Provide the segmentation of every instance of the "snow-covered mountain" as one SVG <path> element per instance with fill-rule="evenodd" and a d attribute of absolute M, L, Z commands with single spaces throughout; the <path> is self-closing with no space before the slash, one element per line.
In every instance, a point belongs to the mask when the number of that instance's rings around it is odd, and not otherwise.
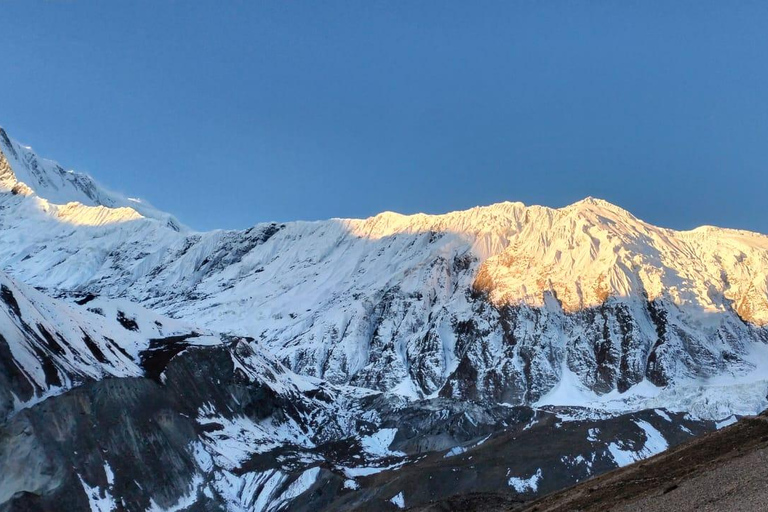
<path fill-rule="evenodd" d="M 188 325 L 152 313 L 132 303 L 87 295 L 73 304 L 52 299 L 0 273 L 0 469 L 0 510 L 179 510 L 184 509 L 252 511 L 382 508 L 426 502 L 460 490 L 494 491 L 503 486 L 523 496 L 533 496 L 645 457 L 717 426 L 713 423 L 659 410 L 599 419 L 578 419 L 570 412 L 439 399 L 411 402 L 395 394 L 334 385 L 292 373 L 263 353 L 254 340 L 191 330 Z M 532 458 L 529 452 L 545 437 L 547 441 Z"/>
<path fill-rule="evenodd" d="M 560 209 L 504 203 L 441 215 L 383 213 L 372 218 L 261 224 L 244 231 L 195 232 L 143 202 L 106 191 L 92 179 L 40 158 L 0 129 L 0 268 L 0 376 L 0 464 L 19 476 L 0 485 L 0 509 L 57 507 L 65 499 L 70 508 L 179 509 L 189 505 L 228 510 L 346 510 L 408 506 L 463 492 L 503 489 L 526 499 L 647 456 L 768 405 L 768 238 L 760 234 L 709 227 L 683 232 L 656 227 L 607 202 L 590 198 Z"/>
<path fill-rule="evenodd" d="M 157 219 L 164 222 L 168 228 L 178 231 L 186 229 L 173 216 L 160 211 L 142 200 L 127 198 L 107 190 L 88 175 L 65 169 L 56 162 L 41 158 L 29 147 L 10 139 L 6 131 L 0 126 L 0 190 L 22 196 L 36 196 L 39 209 L 46 211 L 52 211 L 53 215 L 67 222 L 88 225 L 124 221 L 145 217 Z"/>
<path fill-rule="evenodd" d="M 442 215 L 400 215 L 387 212 L 365 220 L 335 219 L 326 221 L 261 224 L 244 231 L 187 232 L 164 216 L 135 209 L 71 202 L 61 206 L 43 196 L 49 188 L 26 195 L 12 192 L 0 195 L 0 260 L 6 270 L 29 284 L 58 293 L 91 293 L 128 299 L 164 314 L 213 330 L 252 336 L 292 370 L 338 383 L 399 392 L 414 397 L 437 396 L 479 399 L 516 404 L 554 403 L 569 405 L 640 395 L 651 401 L 672 390 L 691 390 L 691 396 L 675 396 L 688 409 L 710 405 L 709 417 L 766 406 L 768 294 L 768 237 L 755 233 L 707 227 L 685 232 L 655 227 L 606 202 L 590 198 L 561 209 L 505 203 Z M 0 166 L 19 177 L 19 162 L 43 162 L 17 143 L 3 141 Z M 28 165 L 38 171 L 35 183 L 50 183 L 63 172 L 55 163 Z M 738 385 L 738 392 L 723 390 L 722 385 Z M 99 188 L 88 197 L 107 196 Z"/>
<path fill-rule="evenodd" d="M 314 380 L 297 376 L 255 350 L 251 340 L 197 332 L 182 323 L 162 317 L 130 303 L 85 296 L 72 305 L 54 300 L 0 273 L 0 469 L 0 508 L 114 510 L 119 502 L 127 510 L 188 506 L 204 491 L 209 502 L 235 509 L 239 502 L 260 499 L 259 510 L 273 509 L 305 491 L 314 481 L 320 469 L 302 470 L 320 456 L 312 452 L 320 442 L 350 438 L 349 445 L 359 443 L 353 414 L 359 411 L 355 401 L 372 393 L 337 389 Z M 244 461 L 279 448 L 283 461 L 262 463 L 263 469 L 243 468 Z M 245 496 L 241 488 L 246 483 L 258 486 Z M 268 482 L 269 492 L 252 493 Z"/>

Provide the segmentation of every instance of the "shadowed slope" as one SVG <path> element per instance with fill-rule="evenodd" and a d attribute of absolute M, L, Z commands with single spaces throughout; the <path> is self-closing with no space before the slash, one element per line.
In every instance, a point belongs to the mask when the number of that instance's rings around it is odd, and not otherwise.
<path fill-rule="evenodd" d="M 768 415 L 764 413 L 756 417 L 744 418 L 734 425 L 698 438 L 647 460 L 609 473 L 537 501 L 522 510 L 536 512 L 612 510 L 621 511 L 643 510 L 648 512 L 675 511 L 764 510 L 768 499 Z"/>

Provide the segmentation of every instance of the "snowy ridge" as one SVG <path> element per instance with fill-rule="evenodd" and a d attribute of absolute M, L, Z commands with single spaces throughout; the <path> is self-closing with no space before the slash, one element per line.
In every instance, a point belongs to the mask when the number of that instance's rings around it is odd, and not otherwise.
<path fill-rule="evenodd" d="M 88 175 L 66 170 L 56 162 L 38 157 L 32 149 L 9 138 L 7 132 L 0 127 L 0 189 L 23 196 L 36 195 L 39 199 L 39 208 L 43 209 L 55 205 L 61 205 L 65 211 L 58 213 L 59 218 L 78 224 L 92 225 L 99 216 L 106 217 L 99 220 L 98 224 L 130 220 L 145 217 L 161 220 L 170 228 L 178 231 L 185 229 L 179 222 L 170 215 L 160 211 L 140 200 L 127 198 L 106 190 Z"/>
<path fill-rule="evenodd" d="M 139 363 L 139 353 L 147 348 L 151 339 L 190 333 L 194 330 L 184 323 L 162 317 L 128 301 L 122 300 L 106 300 L 90 296 L 80 300 L 82 305 L 65 303 L 51 298 L 27 286 L 17 282 L 0 271 L 0 349 L 2 356 L 0 367 L 0 418 L 5 418 L 50 396 L 64 392 L 89 380 L 98 380 L 110 377 L 133 377 L 145 374 Z M 215 342 L 218 337 L 200 336 L 198 343 Z"/>

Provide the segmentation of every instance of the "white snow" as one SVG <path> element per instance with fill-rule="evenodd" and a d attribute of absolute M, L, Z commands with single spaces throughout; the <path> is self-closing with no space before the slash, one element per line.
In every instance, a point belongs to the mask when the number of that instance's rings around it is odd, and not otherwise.
<path fill-rule="evenodd" d="M 721 429 L 725 427 L 733 424 L 737 422 L 738 420 L 736 416 L 734 415 L 729 416 L 731 417 L 726 418 L 723 420 L 716 423 L 716 427 L 717 429 Z"/>
<path fill-rule="evenodd" d="M 239 512 L 270 512 L 289 509 L 291 501 L 311 488 L 316 481 L 320 471 L 320 467 L 314 467 L 305 470 L 289 483 L 290 475 L 278 470 L 270 470 L 263 472 L 251 472 L 238 476 L 226 471 L 219 471 L 214 474 L 214 486 L 217 492 L 224 496 L 228 504 L 228 510 Z"/>
<path fill-rule="evenodd" d="M 286 504 L 306 491 L 315 483 L 320 472 L 320 467 L 313 467 L 302 472 L 299 477 L 290 484 L 281 494 L 276 504 L 276 508 L 281 508 L 282 504 Z"/>
<path fill-rule="evenodd" d="M 375 474 L 391 469 L 392 469 L 392 465 L 387 467 L 347 467 L 341 468 L 349 479 L 353 478 Z"/>
<path fill-rule="evenodd" d="M 110 512 L 116 509 L 117 506 L 109 491 L 90 486 L 78 475 L 79 478 L 86 495 L 92 512 Z"/>
<path fill-rule="evenodd" d="M 233 470 L 237 468 L 254 454 L 263 453 L 288 443 L 309 448 L 315 447 L 290 417 L 285 423 L 277 424 L 274 419 L 269 418 L 257 423 L 246 417 L 227 418 L 218 414 L 211 407 L 203 407 L 198 418 L 198 424 L 203 425 L 214 423 L 222 426 L 222 428 L 202 434 L 202 439 L 208 453 L 212 455 L 213 459 L 218 467 Z"/>
<path fill-rule="evenodd" d="M 444 456 L 444 458 L 449 458 L 455 456 L 460 455 L 466 452 L 468 450 L 464 447 L 460 446 L 458 446 L 451 448 Z"/>
<path fill-rule="evenodd" d="M 111 488 L 114 484 L 114 474 L 111 468 L 108 463 L 104 462 L 104 469 L 108 484 Z"/>
<path fill-rule="evenodd" d="M 635 422 L 644 432 L 646 436 L 646 439 L 643 450 L 650 456 L 660 453 L 668 448 L 668 443 L 661 433 L 658 430 L 645 420 L 636 420 Z"/>
<path fill-rule="evenodd" d="M 399 508 L 404 510 L 405 506 L 405 501 L 403 492 L 401 490 L 401 492 L 391 498 L 389 501 Z"/>
<path fill-rule="evenodd" d="M 638 450 L 632 450 L 626 447 L 623 441 L 613 442 L 608 445 L 608 449 L 612 457 L 618 466 L 622 467 L 662 452 L 668 448 L 668 443 L 661 433 L 649 423 L 643 420 L 635 420 L 635 423 L 644 431 L 646 438 L 642 447 Z"/>
<path fill-rule="evenodd" d="M 592 467 L 595 455 L 595 451 L 591 454 L 592 460 L 590 460 L 581 455 L 578 455 L 574 457 L 569 456 L 565 456 L 561 457 L 561 461 L 566 467 L 570 469 L 578 467 L 583 467 L 589 476 L 592 472 Z"/>
<path fill-rule="evenodd" d="M 390 389 L 390 392 L 400 395 L 407 398 L 417 399 L 421 398 L 421 396 L 410 377 L 407 377 L 401 381 L 401 382 Z"/>
<path fill-rule="evenodd" d="M 94 180 L 91 176 L 70 170 L 66 171 L 56 162 L 38 157 L 31 147 L 12 140 L 10 148 L 0 143 L 0 149 L 10 165 L 12 173 L 0 175 L 0 191 L 9 191 L 19 186 L 52 205 L 61 205 L 72 210 L 80 209 L 84 211 L 91 208 L 109 216 L 113 212 L 118 212 L 132 219 L 144 217 L 148 217 L 172 223 L 178 228 L 184 228 L 173 217 L 154 208 L 145 201 L 129 198 L 108 190 Z M 83 223 L 81 218 L 76 219 L 76 223 Z M 124 218 L 116 221 L 128 220 Z"/>
<path fill-rule="evenodd" d="M 622 448 L 618 443 L 610 443 L 608 446 L 608 450 L 618 467 L 623 467 L 642 459 L 638 452 Z"/>
<path fill-rule="evenodd" d="M 561 376 L 559 381 L 551 391 L 536 402 L 535 406 L 540 407 L 548 405 L 588 407 L 593 404 L 600 401 L 601 397 L 589 390 L 582 384 L 577 375 L 572 372 L 564 362 L 561 368 Z"/>
<path fill-rule="evenodd" d="M 540 467 L 533 475 L 527 478 L 514 477 L 510 477 L 508 481 L 508 485 L 513 488 L 519 493 L 534 492 L 538 491 L 538 486 L 542 478 L 542 472 Z"/>
<path fill-rule="evenodd" d="M 365 452 L 376 457 L 383 457 L 392 455 L 399 456 L 405 455 L 404 453 L 395 451 L 390 451 L 389 447 L 392 443 L 397 433 L 397 428 L 384 428 L 370 435 L 361 438 L 361 446 Z"/>
<path fill-rule="evenodd" d="M 368 476 L 382 472 L 392 470 L 396 470 L 403 466 L 406 462 L 404 461 L 387 466 L 375 467 L 371 466 L 367 467 L 338 467 L 344 473 L 348 479 L 355 479 L 353 478 Z"/>
<path fill-rule="evenodd" d="M 351 479 L 348 479 L 344 481 L 343 487 L 344 489 L 357 490 L 361 487 L 360 486 L 355 480 Z"/>

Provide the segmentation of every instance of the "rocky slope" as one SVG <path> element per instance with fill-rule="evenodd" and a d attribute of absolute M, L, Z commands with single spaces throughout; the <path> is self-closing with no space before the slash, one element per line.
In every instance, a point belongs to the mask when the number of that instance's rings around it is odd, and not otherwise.
<path fill-rule="evenodd" d="M 681 511 L 715 511 L 726 510 L 757 511 L 764 510 L 768 492 L 768 416 L 764 414 L 756 417 L 744 418 L 736 424 L 720 431 L 706 435 L 644 462 L 616 471 L 537 501 L 524 508 L 528 511 L 609 510 L 625 511 L 642 510 L 651 512 L 672 510 Z"/>
<path fill-rule="evenodd" d="M 652 454 L 717 425 L 660 410 L 596 420 L 577 410 L 543 410 L 441 399 L 411 401 L 397 395 L 336 386 L 293 373 L 262 353 L 255 340 L 195 331 L 129 303 L 87 296 L 72 304 L 61 303 L 1 274 L 0 335 L 3 353 L 0 380 L 4 408 L 0 424 L 0 510 L 282 510 L 353 510 L 370 507 L 382 509 L 426 503 L 463 491 L 503 490 L 510 499 L 524 500 Z"/>
<path fill-rule="evenodd" d="M 535 512 L 600 511 L 720 511 L 725 510 L 764 511 L 767 494 L 768 472 L 766 462 L 768 455 L 768 416 L 762 415 L 744 418 L 737 423 L 716 432 L 705 434 L 651 458 L 585 481 L 579 484 L 530 502 L 526 502 L 492 492 L 473 492 L 411 508 L 419 512 L 458 511 L 508 512 L 515 511 Z"/>

